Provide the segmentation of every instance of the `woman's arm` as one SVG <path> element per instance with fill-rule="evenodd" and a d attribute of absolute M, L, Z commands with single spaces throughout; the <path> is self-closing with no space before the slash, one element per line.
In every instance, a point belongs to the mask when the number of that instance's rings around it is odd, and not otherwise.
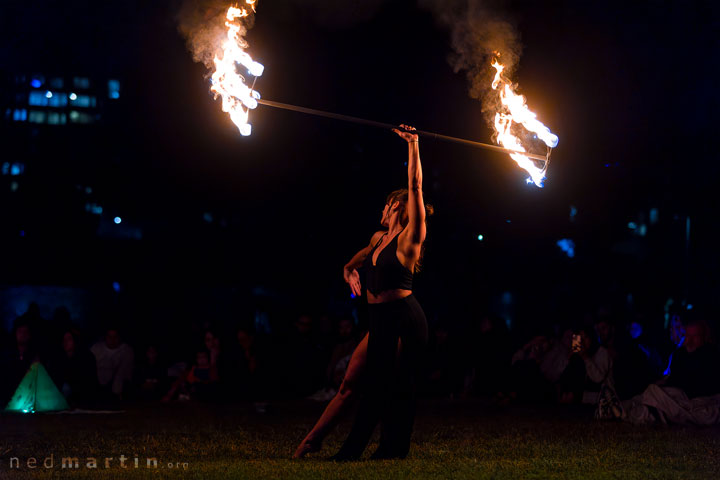
<path fill-rule="evenodd" d="M 345 280 L 350 286 L 352 293 L 356 296 L 361 296 L 361 286 L 358 273 L 356 269 L 361 267 L 364 261 L 385 232 L 381 231 L 377 231 L 371 238 L 369 245 L 357 252 L 344 267 L 343 272 L 343 276 Z"/>
<path fill-rule="evenodd" d="M 426 236 L 425 213 L 425 208 L 422 189 L 422 168 L 420 160 L 418 135 L 411 132 L 415 128 L 404 125 L 400 126 L 405 130 L 393 129 L 395 133 L 408 142 L 408 201 L 407 206 L 408 224 L 406 241 L 410 243 L 409 248 L 416 251 L 419 257 L 420 247 L 424 241 Z"/>
<path fill-rule="evenodd" d="M 370 241 L 369 245 L 358 251 L 344 267 L 345 270 L 351 270 L 356 269 L 361 267 L 365 259 L 369 253 L 374 247 L 379 240 L 385 233 L 384 231 L 377 231 L 372 237 Z"/>

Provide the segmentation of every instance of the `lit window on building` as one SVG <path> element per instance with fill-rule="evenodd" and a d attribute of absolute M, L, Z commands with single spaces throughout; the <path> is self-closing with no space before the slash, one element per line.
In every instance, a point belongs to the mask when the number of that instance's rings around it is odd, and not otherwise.
<path fill-rule="evenodd" d="M 69 116 L 70 123 L 84 124 L 93 123 L 95 119 L 93 115 L 83 112 L 74 111 L 70 111 Z"/>
<path fill-rule="evenodd" d="M 29 113 L 28 121 L 32 123 L 45 123 L 46 119 L 46 112 L 42 111 L 37 111 L 31 110 Z"/>
<path fill-rule="evenodd" d="M 25 109 L 15 109 L 13 113 L 13 120 L 16 121 L 26 121 L 27 119 L 27 110 Z"/>
<path fill-rule="evenodd" d="M 77 88 L 87 89 L 90 88 L 90 82 L 89 78 L 85 77 L 74 77 L 73 80 L 73 85 Z"/>
<path fill-rule="evenodd" d="M 30 91 L 28 99 L 28 104 L 32 106 L 48 106 L 49 99 L 46 94 L 46 92 L 38 91 Z"/>
<path fill-rule="evenodd" d="M 48 105 L 52 107 L 63 107 L 67 106 L 68 102 L 68 97 L 66 93 L 60 93 L 54 92 L 52 97 L 48 99 Z"/>
<path fill-rule="evenodd" d="M 120 96 L 120 81 L 115 79 L 110 79 L 112 80 L 108 80 L 108 94 L 109 98 L 114 99 L 118 99 Z"/>
<path fill-rule="evenodd" d="M 99 205 L 95 203 L 86 203 L 85 208 L 86 211 L 96 215 L 101 215 L 103 211 L 102 206 Z"/>
<path fill-rule="evenodd" d="M 72 106 L 77 107 L 91 108 L 96 106 L 96 97 L 92 96 L 84 95 L 80 95 L 74 94 L 74 99 L 71 98 Z"/>
<path fill-rule="evenodd" d="M 1 167 L 0 171 L 2 175 L 18 176 L 24 174 L 24 164 L 18 163 L 4 162 Z"/>
<path fill-rule="evenodd" d="M 47 123 L 54 125 L 63 125 L 67 123 L 67 116 L 65 113 L 49 112 L 47 115 Z"/>
<path fill-rule="evenodd" d="M 38 75 L 34 75 L 31 79 L 30 84 L 33 88 L 40 88 L 45 82 L 45 80 L 43 76 Z M 23 82 L 25 78 L 26 77 L 23 76 L 19 77 L 23 79 Z"/>
<path fill-rule="evenodd" d="M 56 78 L 58 77 L 50 79 L 49 83 L 52 88 L 58 89 L 62 89 L 64 85 L 64 82 L 62 78 Z"/>

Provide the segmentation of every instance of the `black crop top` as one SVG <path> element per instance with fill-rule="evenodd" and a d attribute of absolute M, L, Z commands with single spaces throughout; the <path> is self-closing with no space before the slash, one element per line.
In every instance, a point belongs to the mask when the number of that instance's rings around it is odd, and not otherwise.
<path fill-rule="evenodd" d="M 375 295 L 387 290 L 400 289 L 412 290 L 413 273 L 403 265 L 402 265 L 397 257 L 397 243 L 398 233 L 389 244 L 385 246 L 378 256 L 376 265 L 372 265 L 372 259 L 375 251 L 382 241 L 382 239 L 377 243 L 365 259 L 363 265 L 366 269 L 366 281 L 368 290 Z"/>

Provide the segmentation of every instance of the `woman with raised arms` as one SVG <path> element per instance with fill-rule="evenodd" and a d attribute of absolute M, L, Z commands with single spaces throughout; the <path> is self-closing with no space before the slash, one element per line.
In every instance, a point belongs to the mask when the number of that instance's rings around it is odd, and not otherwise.
<path fill-rule="evenodd" d="M 319 450 L 322 441 L 339 417 L 360 392 L 362 397 L 351 432 L 338 453 L 330 458 L 338 461 L 359 459 L 368 443 L 376 425 L 381 422 L 381 437 L 379 446 L 371 458 L 378 459 L 403 458 L 408 454 L 415 413 L 415 391 L 421 359 L 427 344 L 427 322 L 423 311 L 412 291 L 413 274 L 418 270 L 421 263 L 426 232 L 426 217 L 432 214 L 432 207 L 424 204 L 418 134 L 413 133 L 414 128 L 401 125 L 401 129 L 392 130 L 408 143 L 408 188 L 395 191 L 388 195 L 380 223 L 388 230 L 375 232 L 367 246 L 355 254 L 344 268 L 344 278 L 355 296 L 361 296 L 361 284 L 357 268 L 365 267 L 369 320 L 369 330 L 354 352 L 339 391 L 326 408 L 318 422 L 297 449 L 294 456 L 298 458 Z"/>

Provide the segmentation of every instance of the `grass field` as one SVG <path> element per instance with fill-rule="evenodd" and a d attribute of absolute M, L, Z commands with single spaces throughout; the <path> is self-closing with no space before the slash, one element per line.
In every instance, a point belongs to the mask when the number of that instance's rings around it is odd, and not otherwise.
<path fill-rule="evenodd" d="M 32 415 L 0 414 L 0 479 L 73 478 L 114 479 L 124 478 L 273 479 L 347 478 L 351 479 L 502 478 L 607 478 L 630 479 L 676 478 L 681 479 L 720 479 L 720 427 L 695 428 L 674 426 L 636 427 L 622 423 L 593 421 L 586 411 L 552 408 L 494 407 L 480 401 L 421 401 L 410 457 L 403 461 L 366 461 L 343 463 L 325 461 L 338 447 L 349 427 L 348 419 L 327 439 L 322 452 L 304 460 L 291 460 L 292 453 L 321 410 L 323 405 L 304 402 L 273 403 L 265 415 L 255 413 L 251 405 L 221 406 L 178 404 L 167 406 L 137 406 L 118 414 L 82 415 L 36 414 Z M 78 456 L 81 468 L 70 471 L 59 468 L 62 456 Z M 87 456 L 97 458 L 98 469 L 86 469 Z M 55 468 L 45 469 L 42 462 L 52 453 Z M 146 468 L 147 457 L 158 459 L 158 468 Z M 9 469 L 12 456 L 19 458 L 20 468 Z M 28 458 L 37 458 L 37 467 L 31 470 L 27 465 Z M 119 455 L 127 457 L 127 470 L 120 467 Z M 104 463 L 106 457 L 113 457 L 106 469 Z M 372 443 L 365 455 L 375 450 Z M 133 468 L 137 456 L 140 468 Z"/>

